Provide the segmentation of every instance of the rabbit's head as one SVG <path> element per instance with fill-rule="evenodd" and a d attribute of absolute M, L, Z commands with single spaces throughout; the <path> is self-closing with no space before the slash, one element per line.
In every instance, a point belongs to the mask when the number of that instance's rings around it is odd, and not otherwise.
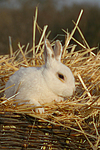
<path fill-rule="evenodd" d="M 65 65 L 61 63 L 62 47 L 62 45 L 58 39 L 55 43 L 54 49 L 53 51 L 52 47 L 47 39 L 45 41 L 44 51 L 45 57 L 45 63 L 43 72 L 44 80 L 45 80 L 48 87 L 52 92 L 59 96 L 64 97 L 71 96 L 75 90 L 75 80 L 73 75 L 70 69 Z"/>

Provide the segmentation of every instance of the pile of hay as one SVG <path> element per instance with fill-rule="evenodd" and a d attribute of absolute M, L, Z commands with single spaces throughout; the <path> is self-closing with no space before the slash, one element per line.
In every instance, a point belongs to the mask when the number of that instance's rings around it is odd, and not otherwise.
<path fill-rule="evenodd" d="M 100 97 L 99 99 L 100 91 L 100 51 L 96 54 L 93 52 L 98 48 L 90 48 L 78 26 L 83 10 L 81 10 L 78 18 L 74 28 L 70 34 L 63 30 L 66 34 L 66 38 L 63 52 L 62 57 L 62 62 L 69 67 L 72 71 L 75 77 L 76 83 L 76 90 L 75 94 L 71 97 L 67 98 L 67 100 L 63 102 L 57 103 L 58 102 L 53 102 L 49 104 L 44 104 L 43 106 L 45 109 L 45 113 L 41 115 L 33 112 L 33 105 L 13 105 L 17 102 L 11 99 L 8 102 L 3 95 L 5 88 L 5 84 L 11 75 L 16 71 L 22 66 L 26 67 L 44 65 L 43 52 L 44 44 L 43 40 L 47 27 L 47 26 L 44 27 L 39 43 L 35 47 L 35 33 L 33 36 L 33 48 L 30 50 L 28 50 L 29 43 L 26 47 L 18 44 L 18 50 L 12 54 L 12 46 L 10 41 L 10 55 L 4 55 L 0 56 L 0 92 L 1 96 L 0 101 L 0 149 L 13 149 L 17 150 L 22 149 L 30 149 L 28 150 L 35 149 L 52 150 L 65 149 L 63 150 L 72 149 L 91 149 L 96 150 L 100 148 Z M 72 37 L 77 29 L 83 41 L 84 45 Z M 76 45 L 69 45 L 70 40 L 74 40 L 77 45 L 81 46 L 81 49 L 79 51 L 75 51 Z M 33 57 L 27 57 L 27 55 L 33 50 Z M 34 34 L 36 29 L 36 17 L 35 15 L 34 26 Z M 25 48 L 25 52 L 23 52 L 23 48 Z M 53 45 L 55 41 L 53 41 L 52 44 Z M 68 53 L 69 48 L 70 52 Z"/>

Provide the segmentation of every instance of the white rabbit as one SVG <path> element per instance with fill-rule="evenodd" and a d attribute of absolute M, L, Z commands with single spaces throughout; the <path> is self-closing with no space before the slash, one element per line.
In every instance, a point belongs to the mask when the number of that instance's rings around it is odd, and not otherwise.
<path fill-rule="evenodd" d="M 62 46 L 59 40 L 58 39 L 55 43 L 54 50 L 52 48 L 48 40 L 46 38 L 44 48 L 45 61 L 45 65 L 44 65 L 41 67 L 30 67 L 26 68 L 22 67 L 12 75 L 6 84 L 6 88 L 14 84 L 15 84 L 13 87 L 9 88 L 5 91 L 6 98 L 8 98 L 12 96 L 18 92 L 18 94 L 13 98 L 18 100 L 22 103 L 23 100 L 29 100 L 30 104 L 34 104 L 36 106 L 41 106 L 41 104 L 52 102 L 54 100 L 58 102 L 63 101 L 65 97 L 70 96 L 72 95 L 75 90 L 75 82 L 74 77 L 71 71 L 68 67 L 61 63 Z M 36 108 L 35 112 L 44 113 L 44 108 Z"/>

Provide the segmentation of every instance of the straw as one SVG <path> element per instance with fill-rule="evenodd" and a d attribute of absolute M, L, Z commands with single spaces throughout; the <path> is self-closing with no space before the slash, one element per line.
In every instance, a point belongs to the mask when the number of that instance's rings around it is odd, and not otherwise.
<path fill-rule="evenodd" d="M 36 7 L 34 20 L 33 25 L 33 58 L 35 58 L 35 43 L 36 31 L 36 24 L 37 20 L 38 8 Z M 35 61 L 33 59 L 33 65 L 35 65 Z"/>
<path fill-rule="evenodd" d="M 11 36 L 9 36 L 9 41 L 10 53 L 10 57 L 14 56 L 13 55 L 13 51 L 12 44 Z"/>

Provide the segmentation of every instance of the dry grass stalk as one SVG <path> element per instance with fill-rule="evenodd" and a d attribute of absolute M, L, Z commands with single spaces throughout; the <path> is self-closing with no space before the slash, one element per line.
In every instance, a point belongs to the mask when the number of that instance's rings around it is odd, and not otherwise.
<path fill-rule="evenodd" d="M 21 46 L 20 47 L 20 43 L 18 43 L 18 46 L 24 59 L 27 66 L 29 66 L 29 65 L 25 56 Z"/>
<path fill-rule="evenodd" d="M 64 51 L 63 55 L 64 55 L 67 48 L 69 44 L 71 39 L 74 34 L 77 27 L 81 18 L 83 11 L 82 9 L 81 11 L 78 18 L 75 26 L 70 35 L 69 33 L 65 42 L 64 50 L 62 51 Z"/>
<path fill-rule="evenodd" d="M 42 41 L 43 41 L 44 36 L 45 38 L 45 33 L 47 29 L 48 26 L 47 25 L 45 26 L 44 27 L 40 40 L 36 50 L 36 54 L 37 54 Z"/>
<path fill-rule="evenodd" d="M 36 31 L 36 25 L 38 12 L 38 8 L 36 6 L 35 16 L 33 26 L 33 59 L 35 56 L 35 43 Z M 34 59 L 33 61 L 33 65 L 35 65 Z"/>
<path fill-rule="evenodd" d="M 84 83 L 84 82 L 81 77 L 79 73 L 78 75 L 77 75 L 81 82 L 85 90 L 90 98 L 91 98 L 91 95 L 89 91 Z"/>
<path fill-rule="evenodd" d="M 12 36 L 9 36 L 9 41 L 10 53 L 11 58 L 13 54 L 12 42 L 11 37 Z"/>

